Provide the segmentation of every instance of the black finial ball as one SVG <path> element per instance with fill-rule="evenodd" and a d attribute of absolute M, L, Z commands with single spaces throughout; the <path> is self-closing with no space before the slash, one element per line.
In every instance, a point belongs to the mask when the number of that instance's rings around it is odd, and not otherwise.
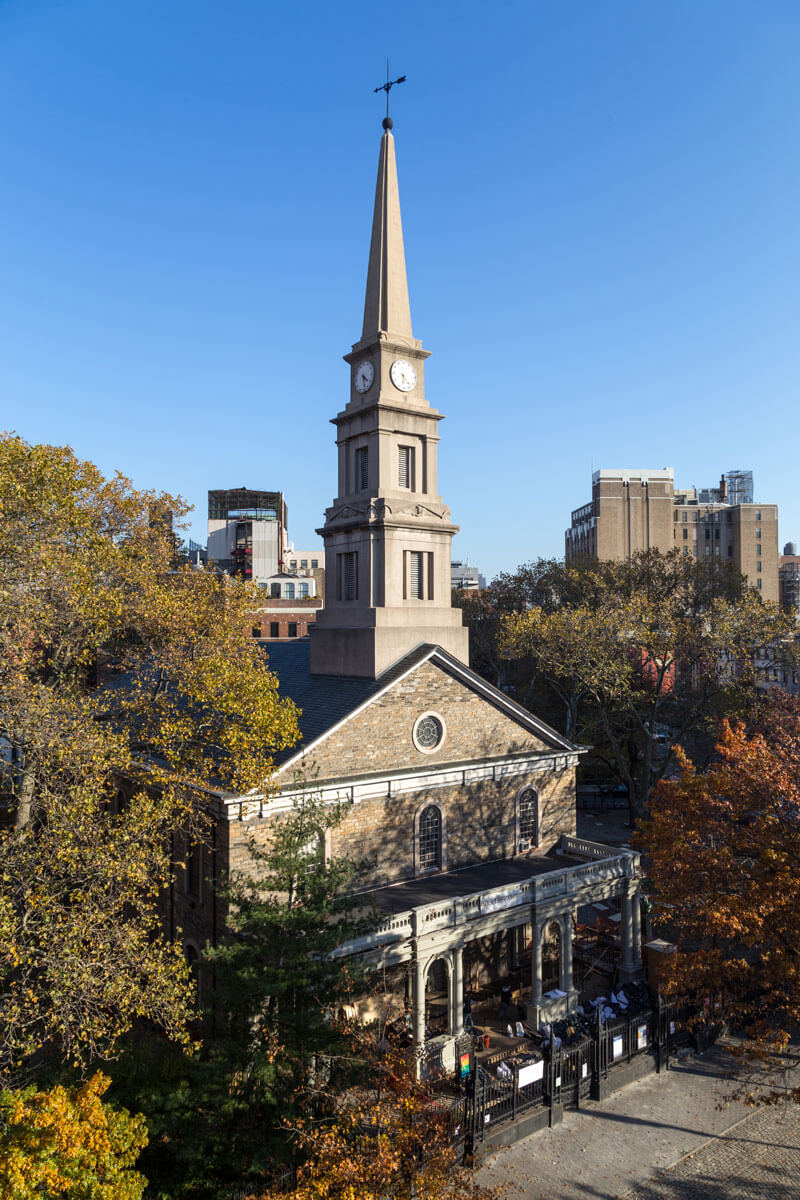
<path fill-rule="evenodd" d="M 393 122 L 391 118 L 387 117 L 382 121 L 382 126 L 384 130 L 388 131 L 393 128 Z"/>

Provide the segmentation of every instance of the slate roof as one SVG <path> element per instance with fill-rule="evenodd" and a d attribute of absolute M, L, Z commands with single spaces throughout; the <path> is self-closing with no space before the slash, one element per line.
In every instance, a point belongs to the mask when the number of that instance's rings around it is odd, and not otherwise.
<path fill-rule="evenodd" d="M 270 667 L 279 677 L 281 695 L 291 698 L 301 711 L 298 723 L 303 741 L 297 746 L 276 754 L 275 762 L 278 767 L 297 753 L 300 748 L 308 746 L 386 687 L 429 654 L 431 647 L 422 644 L 401 659 L 376 680 L 354 677 L 310 675 L 310 640 L 305 639 L 289 642 L 272 642 L 264 646 Z"/>
<path fill-rule="evenodd" d="M 298 723 L 303 739 L 297 746 L 280 752 L 275 758 L 276 767 L 282 766 L 414 667 L 435 653 L 445 668 L 449 665 L 453 671 L 471 681 L 487 698 L 531 729 L 557 750 L 573 751 L 575 747 L 554 730 L 522 708 L 439 647 L 423 642 L 396 662 L 376 679 L 310 674 L 310 639 L 300 639 L 289 642 L 271 642 L 264 645 L 270 668 L 274 670 L 280 682 L 280 693 L 292 699 L 301 711 Z"/>
<path fill-rule="evenodd" d="M 444 901 L 459 896 L 468 895 L 527 880 L 535 876 L 583 864 L 584 860 L 560 853 L 555 848 L 547 853 L 516 857 L 511 859 L 480 863 L 453 871 L 397 882 L 378 889 L 370 889 L 367 893 L 379 911 L 390 914 L 404 912 L 421 905 Z"/>

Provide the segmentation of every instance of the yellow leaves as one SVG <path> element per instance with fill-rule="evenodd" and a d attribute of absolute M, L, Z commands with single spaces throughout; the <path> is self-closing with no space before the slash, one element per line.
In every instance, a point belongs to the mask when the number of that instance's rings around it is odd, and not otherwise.
<path fill-rule="evenodd" d="M 175 569 L 175 545 L 167 512 L 179 521 L 188 510 L 179 498 L 138 490 L 120 473 L 109 479 L 66 447 L 32 446 L 8 434 L 0 437 L 0 735 L 12 751 L 16 769 L 3 777 L 20 829 L 0 831 L 0 969 L 4 977 L 0 1063 L 29 1054 L 54 1041 L 70 1059 L 106 1050 L 140 1013 L 182 1039 L 189 1012 L 187 970 L 159 933 L 156 899 L 171 876 L 169 841 L 180 830 L 202 838 L 201 793 L 208 785 L 265 789 L 276 749 L 293 744 L 298 737 L 295 706 L 279 697 L 277 682 L 246 630 L 246 616 L 256 605 L 256 591 L 242 582 L 220 580 L 214 573 Z"/>
<path fill-rule="evenodd" d="M 111 1081 L 98 1072 L 80 1088 L 72 1091 L 58 1085 L 47 1091 L 0 1092 L 0 1193 L 5 1200 L 40 1200 L 41 1196 L 66 1200 L 140 1200 L 147 1181 L 132 1168 L 147 1140 L 144 1118 L 108 1106 L 102 1099 Z"/>

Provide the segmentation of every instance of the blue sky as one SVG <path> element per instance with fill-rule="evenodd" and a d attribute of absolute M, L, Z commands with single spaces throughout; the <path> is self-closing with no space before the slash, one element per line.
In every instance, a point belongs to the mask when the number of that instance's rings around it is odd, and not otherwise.
<path fill-rule="evenodd" d="M 179 492 L 196 505 L 194 536 L 204 542 L 206 491 L 241 484 L 285 491 L 292 540 L 306 549 L 336 489 L 334 431 L 328 420 L 347 403 L 348 369 L 341 359 L 359 335 L 383 98 L 373 95 L 389 54 L 393 73 L 409 77 L 392 98 L 414 331 L 433 354 L 425 370 L 428 399 L 443 412 L 439 486 L 461 529 L 453 549 L 491 575 L 539 555 L 560 555 L 570 510 L 589 499 L 592 466 L 674 467 L 679 486 L 711 485 L 730 467 L 752 468 L 758 501 L 779 503 L 781 541 L 800 540 L 798 453 L 800 214 L 800 7 L 795 0 L 555 0 L 520 3 L 274 3 L 258 0 L 0 0 L 0 425 L 33 440 L 68 444 L 109 471 L 119 467 L 139 484 Z"/>

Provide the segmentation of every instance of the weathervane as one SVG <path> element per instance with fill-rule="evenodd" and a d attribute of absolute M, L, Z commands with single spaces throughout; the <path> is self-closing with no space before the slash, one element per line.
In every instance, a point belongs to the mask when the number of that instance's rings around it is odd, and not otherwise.
<path fill-rule="evenodd" d="M 393 124 L 389 116 L 389 93 L 392 87 L 406 81 L 406 75 L 402 76 L 392 81 L 389 78 L 389 61 L 387 57 L 386 76 L 386 82 L 373 90 L 377 93 L 384 90 L 386 94 L 386 117 L 382 124 L 385 130 L 391 129 Z"/>

